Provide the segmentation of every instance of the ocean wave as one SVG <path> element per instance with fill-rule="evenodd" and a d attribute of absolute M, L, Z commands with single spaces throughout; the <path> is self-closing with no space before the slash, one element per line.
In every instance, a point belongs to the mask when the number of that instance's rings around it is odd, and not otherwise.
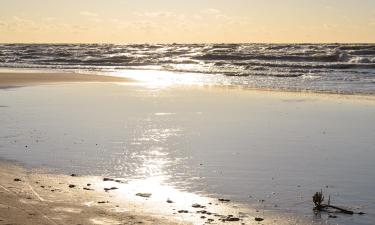
<path fill-rule="evenodd" d="M 131 44 L 125 45 L 101 44 L 0 44 L 0 67 L 17 68 L 78 69 L 107 71 L 108 70 L 139 69 L 155 68 L 170 71 L 209 74 L 213 77 L 222 75 L 232 82 L 237 84 L 242 82 L 246 85 L 253 82 L 261 86 L 266 82 L 274 82 L 273 79 L 286 82 L 291 79 L 295 82 L 314 88 L 320 85 L 336 88 L 346 87 L 360 92 L 365 86 L 367 91 L 374 89 L 373 80 L 375 76 L 375 44 L 369 44 Z M 318 84 L 312 84 L 308 82 L 323 82 Z M 306 79 L 302 77 L 314 77 L 314 79 Z"/>

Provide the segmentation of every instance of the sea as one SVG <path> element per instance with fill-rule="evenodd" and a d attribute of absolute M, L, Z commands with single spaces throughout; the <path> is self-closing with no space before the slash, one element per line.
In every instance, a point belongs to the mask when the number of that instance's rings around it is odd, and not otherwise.
<path fill-rule="evenodd" d="M 99 74 L 118 74 L 122 71 L 135 70 L 170 71 L 180 75 L 178 79 L 184 81 L 189 81 L 189 77 L 194 77 L 194 80 L 204 85 L 210 84 L 242 87 L 247 88 L 273 89 L 293 91 L 323 92 L 327 93 L 371 95 L 375 94 L 375 44 L 336 44 L 331 44 L 128 44 L 124 45 L 104 44 L 0 44 L 0 67 L 5 68 L 41 69 L 86 72 L 93 72 Z"/>

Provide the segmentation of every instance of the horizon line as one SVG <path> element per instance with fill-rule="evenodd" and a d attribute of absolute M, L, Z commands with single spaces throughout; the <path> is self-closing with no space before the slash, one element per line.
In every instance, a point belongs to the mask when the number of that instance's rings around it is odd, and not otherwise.
<path fill-rule="evenodd" d="M 77 44 L 100 44 L 104 45 L 108 44 L 117 45 L 188 45 L 209 44 L 302 44 L 300 45 L 307 44 L 367 44 L 372 45 L 370 44 L 375 44 L 375 42 L 123 42 L 125 43 L 117 42 L 0 42 L 1 45 L 8 44 L 54 44 L 58 45 Z"/>

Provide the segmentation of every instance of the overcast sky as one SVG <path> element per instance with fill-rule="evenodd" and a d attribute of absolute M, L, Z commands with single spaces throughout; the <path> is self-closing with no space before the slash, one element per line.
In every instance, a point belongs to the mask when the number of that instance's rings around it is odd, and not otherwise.
<path fill-rule="evenodd" d="M 0 42 L 53 42 L 66 43 L 70 42 L 131 43 L 162 43 L 176 42 L 180 43 L 215 42 L 339 42 L 375 42 L 375 0 L 190 0 L 186 1 L 178 0 L 0 0 Z"/>

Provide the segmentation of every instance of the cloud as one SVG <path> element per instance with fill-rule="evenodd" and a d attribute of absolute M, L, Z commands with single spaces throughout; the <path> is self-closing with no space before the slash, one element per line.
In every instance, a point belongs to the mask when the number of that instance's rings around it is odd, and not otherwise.
<path fill-rule="evenodd" d="M 0 27 L 2 27 L 5 26 L 3 27 L 7 26 L 7 23 L 0 20 Z"/>
<path fill-rule="evenodd" d="M 202 10 L 201 13 L 206 14 L 212 14 L 210 15 L 217 14 L 221 14 L 221 11 L 217 9 L 211 8 L 207 8 L 209 9 Z"/>
<path fill-rule="evenodd" d="M 91 17 L 96 17 L 99 15 L 93 12 L 87 11 L 82 11 L 78 13 L 82 16 Z"/>
<path fill-rule="evenodd" d="M 158 11 L 156 12 L 136 12 L 133 14 L 140 17 L 155 18 L 160 17 L 158 18 L 165 17 L 171 17 L 176 15 L 170 12 L 164 11 Z"/>

